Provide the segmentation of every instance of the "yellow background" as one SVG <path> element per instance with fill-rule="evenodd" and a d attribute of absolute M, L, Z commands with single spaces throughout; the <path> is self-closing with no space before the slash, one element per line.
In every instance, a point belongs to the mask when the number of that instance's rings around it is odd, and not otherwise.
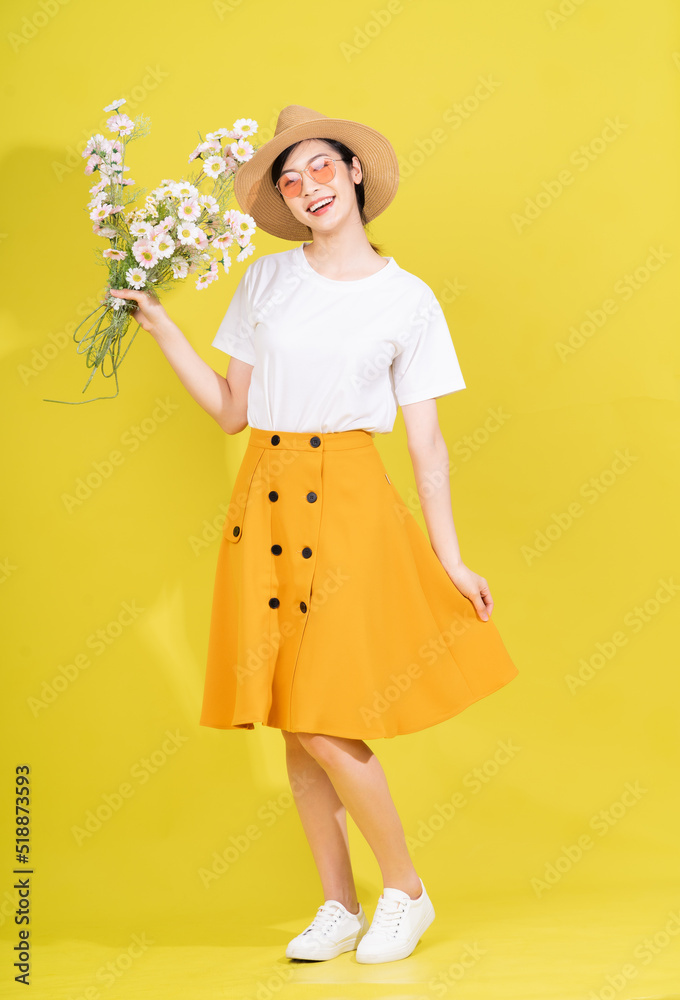
<path fill-rule="evenodd" d="M 680 24 L 673 0 L 516 0 L 284 3 L 257 0 L 188 4 L 29 1 L 5 5 L 2 16 L 4 118 L 1 185 L 3 472 L 2 594 L 4 638 L 0 982 L 14 996 L 13 775 L 16 764 L 30 764 L 33 797 L 32 996 L 37 998 L 284 997 L 635 998 L 680 993 L 677 772 L 678 634 L 678 213 Z M 128 148 L 129 176 L 147 189 L 183 174 L 198 135 L 248 116 L 260 122 L 260 141 L 271 137 L 279 110 L 290 102 L 369 123 L 391 138 L 404 172 L 396 200 L 369 228 L 370 238 L 430 285 L 443 303 L 468 388 L 438 403 L 451 457 L 453 508 L 464 560 L 490 582 L 497 626 L 520 672 L 511 685 L 438 727 L 393 741 L 374 741 L 438 917 L 411 958 L 379 967 L 358 966 L 353 956 L 293 968 L 283 956 L 286 941 L 307 924 L 322 900 L 317 875 L 288 790 L 281 735 L 276 731 L 224 732 L 198 727 L 221 504 L 226 505 L 249 431 L 230 438 L 189 398 L 153 340 L 141 330 L 121 369 L 119 398 L 70 407 L 42 399 L 78 399 L 89 372 L 63 329 L 80 318 L 106 280 L 85 206 L 93 180 L 83 173 L 83 140 L 105 128 L 103 106 L 125 95 L 127 113 L 151 117 L 152 132 Z M 164 297 L 166 308 L 201 355 L 222 373 L 228 360 L 210 344 L 245 265 L 200 293 L 188 281 Z M 400 412 L 393 434 L 375 439 L 398 488 L 413 505 L 415 485 Z M 350 822 L 359 896 L 371 917 L 381 887 L 378 865 Z M 83 502 L 69 509 L 63 499 L 116 449 L 125 457 Z M 79 843 L 74 831 L 127 781 L 130 793 Z M 238 857 L 206 887 L 199 873 L 235 842 Z M 89 662 L 40 710 L 35 705 L 79 656 Z M 291 245 L 257 232 L 256 256 Z M 88 395 L 113 393 L 113 383 L 95 378 Z M 452 816 L 446 806 L 458 791 L 466 801 Z"/>

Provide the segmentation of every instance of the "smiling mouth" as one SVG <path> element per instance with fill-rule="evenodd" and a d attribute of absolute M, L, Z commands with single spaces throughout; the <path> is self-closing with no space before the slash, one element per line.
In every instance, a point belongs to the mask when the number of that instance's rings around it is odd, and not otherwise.
<path fill-rule="evenodd" d="M 335 199 L 335 196 L 330 196 L 327 198 L 325 198 L 317 202 L 306 211 L 311 214 L 315 214 L 316 210 L 320 208 L 326 207 L 332 203 Z"/>

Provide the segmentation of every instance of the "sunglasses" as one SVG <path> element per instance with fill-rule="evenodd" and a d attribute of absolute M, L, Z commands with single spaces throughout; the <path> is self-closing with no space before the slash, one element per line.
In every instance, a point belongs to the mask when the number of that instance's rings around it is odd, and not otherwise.
<path fill-rule="evenodd" d="M 321 153 L 316 157 L 304 168 L 304 172 L 314 181 L 324 184 L 332 180 L 336 173 L 335 163 L 343 158 L 332 158 Z M 275 185 L 282 196 L 289 199 L 296 197 L 302 192 L 302 173 L 295 170 L 287 170 L 281 174 Z"/>

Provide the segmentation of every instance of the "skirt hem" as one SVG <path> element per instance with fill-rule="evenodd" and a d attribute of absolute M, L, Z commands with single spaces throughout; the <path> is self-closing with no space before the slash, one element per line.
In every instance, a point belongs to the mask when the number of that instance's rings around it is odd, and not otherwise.
<path fill-rule="evenodd" d="M 518 675 L 519 671 L 504 679 L 499 685 L 489 689 L 441 717 L 423 726 L 421 725 L 414 729 L 400 729 L 396 732 L 390 733 L 388 732 L 370 735 L 365 733 L 348 735 L 347 733 L 331 732 L 326 729 L 322 731 L 317 727 L 294 729 L 286 729 L 287 732 L 305 732 L 333 736 L 338 738 L 366 740 L 389 739 L 403 735 L 408 735 L 426 730 L 451 719 L 460 714 L 466 709 L 479 701 L 500 690 Z M 257 723 L 268 728 L 283 730 L 285 728 L 268 722 L 262 719 L 255 719 L 247 722 L 237 723 L 230 725 L 220 725 L 204 722 L 198 722 L 202 727 L 222 730 L 241 730 L 253 731 Z"/>

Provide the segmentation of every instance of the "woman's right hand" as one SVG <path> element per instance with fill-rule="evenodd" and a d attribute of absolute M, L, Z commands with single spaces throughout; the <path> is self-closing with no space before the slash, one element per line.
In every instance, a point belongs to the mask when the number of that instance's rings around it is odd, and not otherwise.
<path fill-rule="evenodd" d="M 132 318 L 145 330 L 155 336 L 160 330 L 164 322 L 168 322 L 170 319 L 165 309 L 158 299 L 147 291 L 127 289 L 109 289 L 111 296 L 133 300 L 137 303 L 137 307 L 131 314 Z"/>

